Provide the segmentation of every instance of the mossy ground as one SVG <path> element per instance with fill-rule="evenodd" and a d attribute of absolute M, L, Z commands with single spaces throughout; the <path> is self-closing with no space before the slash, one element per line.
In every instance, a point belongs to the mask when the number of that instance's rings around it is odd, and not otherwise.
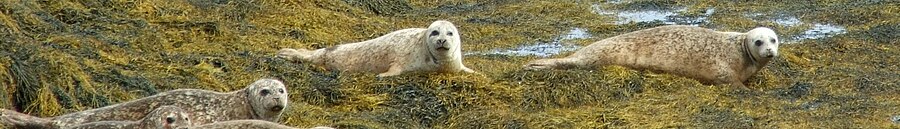
<path fill-rule="evenodd" d="M 626 1 L 620 4 L 610 4 L 605 1 L 455 0 L 438 2 L 414 0 L 311 0 L 289 1 L 257 0 L 155 0 L 137 1 L 115 0 L 85 1 L 75 0 L 31 1 L 3 0 L 0 9 L 0 83 L 4 86 L 0 96 L 0 107 L 46 117 L 109 105 L 179 88 L 193 88 L 223 91 L 239 89 L 259 78 L 272 77 L 282 79 L 289 87 L 292 103 L 282 123 L 296 127 L 331 126 L 343 128 L 656 128 L 683 127 L 722 128 L 857 128 L 896 128 L 900 125 L 891 118 L 900 115 L 900 41 L 900 4 L 895 2 L 839 0 L 793 2 L 769 1 Z M 656 23 L 613 24 L 616 18 L 592 13 L 592 4 L 615 9 L 655 6 L 682 6 L 688 8 L 684 15 L 695 15 L 708 8 L 717 9 L 704 26 L 724 31 L 743 31 L 758 26 L 770 26 L 783 35 L 797 35 L 810 25 L 782 26 L 769 21 L 754 21 L 743 14 L 756 13 L 767 15 L 791 14 L 806 22 L 828 23 L 847 27 L 846 34 L 782 45 L 781 55 L 747 83 L 752 90 L 746 91 L 727 86 L 701 84 L 693 80 L 671 75 L 611 66 L 590 70 L 523 71 L 520 65 L 537 58 L 499 55 L 465 56 L 465 64 L 482 74 L 417 74 L 375 79 L 374 74 L 329 72 L 315 66 L 273 58 L 279 48 L 319 48 L 369 39 L 403 28 L 421 28 L 436 20 L 448 20 L 455 23 L 463 34 L 463 51 L 480 51 L 511 47 L 549 40 L 573 27 L 586 28 L 594 37 L 573 42 L 581 45 L 619 34 L 660 25 Z"/>

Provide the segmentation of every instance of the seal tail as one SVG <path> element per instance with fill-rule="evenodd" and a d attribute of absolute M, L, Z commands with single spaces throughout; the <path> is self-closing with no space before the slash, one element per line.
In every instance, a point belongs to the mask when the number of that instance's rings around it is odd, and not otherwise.
<path fill-rule="evenodd" d="M 530 70 L 552 69 L 568 69 L 575 68 L 579 66 L 578 60 L 573 58 L 557 58 L 553 59 L 541 59 L 532 61 L 525 65 L 525 69 Z"/>
<path fill-rule="evenodd" d="M 279 50 L 279 51 L 277 56 L 283 58 L 291 60 L 297 60 L 297 59 L 306 61 L 311 60 L 315 53 L 315 51 L 299 48 L 301 49 L 295 49 L 286 48 Z"/>
<path fill-rule="evenodd" d="M 10 110 L 6 109 L 0 109 L 0 125 L 11 128 L 36 129 L 51 128 L 50 124 L 51 122 L 50 120 L 38 117 L 25 114 Z"/>

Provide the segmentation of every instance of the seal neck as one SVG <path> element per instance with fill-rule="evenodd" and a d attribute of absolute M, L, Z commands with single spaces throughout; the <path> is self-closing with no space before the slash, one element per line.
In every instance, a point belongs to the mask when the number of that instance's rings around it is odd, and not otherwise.
<path fill-rule="evenodd" d="M 264 118 L 260 113 L 259 115 L 255 109 L 259 107 L 253 107 L 255 106 L 251 100 L 250 95 L 251 97 L 251 91 L 250 93 L 249 88 L 245 88 L 240 91 L 240 98 L 244 98 L 242 99 L 238 99 L 245 101 L 245 102 L 249 108 L 249 112 L 253 119 L 260 119 Z"/>
<path fill-rule="evenodd" d="M 429 55 L 429 57 L 428 57 L 431 61 L 432 63 L 436 64 L 440 64 L 442 63 L 434 52 L 435 51 L 430 49 L 427 39 L 427 35 L 425 31 L 420 34 L 420 38 L 419 38 L 422 46 L 421 48 L 425 48 L 420 50 L 425 50 Z"/>
<path fill-rule="evenodd" d="M 750 45 L 746 39 L 747 38 L 745 34 L 744 37 L 745 38 L 741 41 L 741 45 L 745 55 L 748 57 L 751 62 L 751 64 L 755 64 L 753 65 L 759 64 L 759 61 L 758 61 L 756 56 L 753 55 L 749 47 L 749 45 Z"/>
<path fill-rule="evenodd" d="M 431 48 L 428 48 L 426 45 L 425 49 L 426 47 L 426 51 L 428 51 L 430 59 L 432 62 L 432 63 L 436 64 L 440 64 L 440 63 L 437 58 L 433 51 L 431 50 L 427 50 Z"/>

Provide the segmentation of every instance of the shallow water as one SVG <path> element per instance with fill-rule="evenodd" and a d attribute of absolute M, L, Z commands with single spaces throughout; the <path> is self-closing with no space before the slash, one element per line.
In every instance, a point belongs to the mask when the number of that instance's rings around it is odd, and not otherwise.
<path fill-rule="evenodd" d="M 895 123 L 896 124 L 900 124 L 900 115 L 896 115 L 896 116 L 891 117 L 891 121 Z"/>
<path fill-rule="evenodd" d="M 802 23 L 802 21 L 796 17 L 792 16 L 788 17 L 783 17 L 774 19 L 773 21 L 778 24 L 783 26 L 790 27 L 791 27 L 803 24 Z"/>
<path fill-rule="evenodd" d="M 793 40 L 797 40 L 818 39 L 831 37 L 836 35 L 845 34 L 847 31 L 845 27 L 837 25 L 829 24 L 825 24 L 815 23 L 811 28 L 805 31 L 801 34 L 793 37 Z"/>
<path fill-rule="evenodd" d="M 617 19 L 614 23 L 618 25 L 633 23 L 652 22 L 661 22 L 664 24 L 675 25 L 673 24 L 686 25 L 690 25 L 697 26 L 705 23 L 709 23 L 708 17 L 715 13 L 715 8 L 709 8 L 702 12 L 703 14 L 696 16 L 683 16 L 679 14 L 686 12 L 688 8 L 682 7 L 660 8 L 625 9 L 623 10 L 618 10 L 608 9 L 598 4 L 593 4 L 591 7 L 594 13 L 601 15 L 615 15 Z"/>
<path fill-rule="evenodd" d="M 509 49 L 496 49 L 485 52 L 477 52 L 467 53 L 464 55 L 496 55 L 519 56 L 528 56 L 547 57 L 555 55 L 564 52 L 572 51 L 576 50 L 581 47 L 568 42 L 569 40 L 582 39 L 586 39 L 592 37 L 592 35 L 588 33 L 586 29 L 582 28 L 573 28 L 565 34 L 561 35 L 554 39 L 550 42 L 542 42 L 536 43 L 529 45 L 523 45 L 515 48 Z"/>
<path fill-rule="evenodd" d="M 809 25 L 810 27 L 801 33 L 793 35 L 781 35 L 786 43 L 790 44 L 793 43 L 798 43 L 804 40 L 817 39 L 828 38 L 837 35 L 844 34 L 847 32 L 846 27 L 839 25 L 823 23 L 807 23 L 795 16 L 784 14 L 775 14 L 775 16 L 767 16 L 763 14 L 759 13 L 755 13 L 751 14 L 743 15 L 753 19 L 757 22 L 771 21 L 780 26 L 789 28 L 794 27 L 801 27 L 801 25 Z"/>

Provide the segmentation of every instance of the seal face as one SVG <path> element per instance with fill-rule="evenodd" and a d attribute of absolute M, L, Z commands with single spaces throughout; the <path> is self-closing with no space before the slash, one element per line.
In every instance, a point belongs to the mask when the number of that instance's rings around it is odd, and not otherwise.
<path fill-rule="evenodd" d="M 745 42 L 745 46 L 748 47 L 748 51 L 755 61 L 756 60 L 770 60 L 778 55 L 778 48 L 780 44 L 779 40 L 775 32 L 769 28 L 765 28 L 759 27 L 761 28 L 756 28 L 747 32 L 747 37 Z"/>
<path fill-rule="evenodd" d="M 189 116 L 186 111 L 181 108 L 174 106 L 162 106 L 158 108 L 147 114 L 148 115 L 139 121 L 103 121 L 93 122 L 82 124 L 77 125 L 70 127 L 64 127 L 70 129 L 138 129 L 136 128 L 145 129 L 179 129 L 186 128 L 193 125 L 191 121 L 190 122 Z"/>
<path fill-rule="evenodd" d="M 452 23 L 445 21 L 438 21 L 433 23 L 429 26 L 425 32 L 428 34 L 425 39 L 425 43 L 427 44 L 430 53 L 438 60 L 456 60 L 461 54 L 461 41 L 458 30 Z"/>
<path fill-rule="evenodd" d="M 140 123 L 140 127 L 149 128 L 168 129 L 172 129 L 185 128 L 193 125 L 188 114 L 184 109 L 174 106 L 162 106 L 147 115 Z"/>
<path fill-rule="evenodd" d="M 249 119 L 253 119 L 271 121 L 278 121 L 287 104 L 288 93 L 285 88 L 284 84 L 280 81 L 272 79 L 260 79 L 243 89 L 226 93 L 205 90 L 193 89 L 181 89 L 163 92 L 159 94 L 104 107 L 77 112 L 72 113 L 50 118 L 40 118 L 23 114 L 0 117 L 0 122 L 17 127 L 31 127 L 52 128 L 67 127 L 79 124 L 100 121 L 135 121 L 144 118 L 150 111 L 162 106 L 174 106 L 182 108 L 189 114 L 191 114 L 191 122 L 198 124 L 212 123 L 222 121 Z M 3 111 L 4 114 L 17 114 Z"/>
<path fill-rule="evenodd" d="M 247 88 L 248 92 L 248 98 L 250 101 L 253 110 L 256 115 L 256 119 L 266 120 L 271 121 L 276 121 L 280 118 L 282 113 L 288 104 L 288 94 L 286 89 L 283 83 L 277 80 L 269 79 L 263 79 L 255 82 L 249 87 Z"/>
<path fill-rule="evenodd" d="M 343 44 L 326 48 L 314 50 L 284 48 L 280 50 L 276 56 L 290 60 L 300 60 L 324 66 L 331 70 L 336 70 L 354 72 L 364 72 L 379 73 L 378 77 L 392 76 L 412 72 L 428 72 L 451 73 L 461 72 L 474 73 L 475 71 L 462 65 L 461 42 L 460 33 L 456 27 L 451 22 L 445 21 L 435 21 L 427 28 L 412 28 L 399 30 L 384 35 L 377 38 L 355 43 Z"/>
<path fill-rule="evenodd" d="M 745 87 L 742 83 L 761 69 L 773 58 L 778 56 L 779 41 L 775 32 L 767 28 L 755 28 L 746 33 L 730 32 L 721 32 L 698 27 L 679 25 L 669 25 L 636 31 L 604 39 L 587 46 L 567 57 L 563 58 L 534 60 L 528 63 L 524 68 L 533 70 L 544 69 L 590 68 L 607 65 L 618 65 L 636 69 L 660 71 L 695 79 L 705 84 L 729 84 L 740 87 Z"/>

